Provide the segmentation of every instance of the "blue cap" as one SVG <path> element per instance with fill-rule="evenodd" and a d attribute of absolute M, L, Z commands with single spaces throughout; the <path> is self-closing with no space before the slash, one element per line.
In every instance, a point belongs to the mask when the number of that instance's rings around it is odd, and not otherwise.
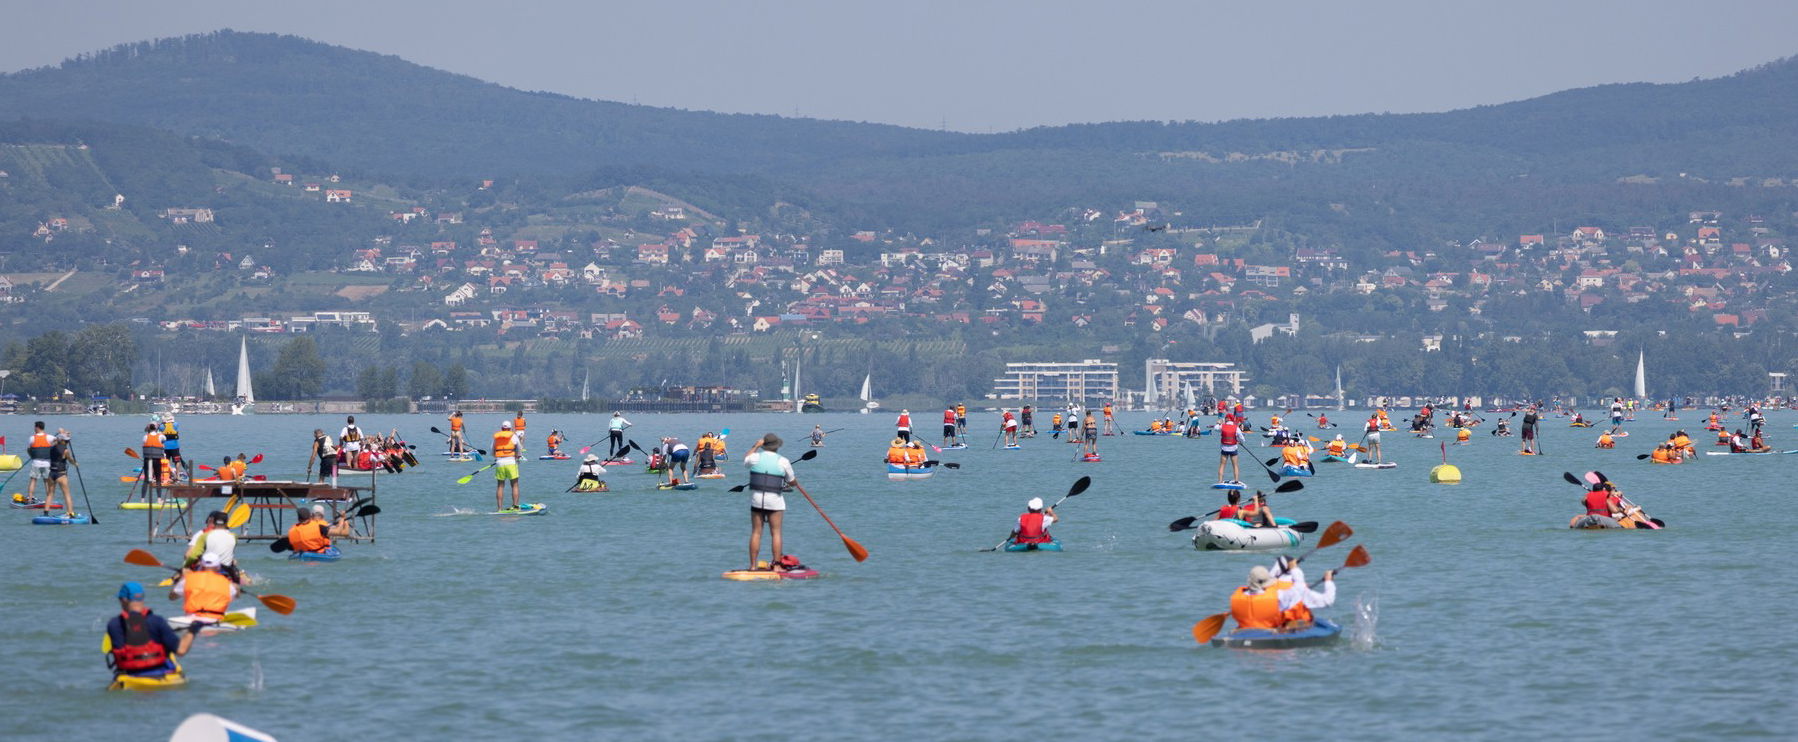
<path fill-rule="evenodd" d="M 118 592 L 118 599 L 141 599 L 146 595 L 143 586 L 137 582 L 133 581 L 123 583 Z"/>

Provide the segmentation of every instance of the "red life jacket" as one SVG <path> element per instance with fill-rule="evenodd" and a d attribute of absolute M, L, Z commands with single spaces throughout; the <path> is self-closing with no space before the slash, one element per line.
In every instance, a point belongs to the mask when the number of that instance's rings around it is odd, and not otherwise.
<path fill-rule="evenodd" d="M 1239 445 L 1239 430 L 1235 423 L 1231 422 L 1225 422 L 1220 429 L 1220 444 L 1226 446 Z"/>
<path fill-rule="evenodd" d="M 125 634 L 123 644 L 112 649 L 111 654 L 116 669 L 126 672 L 138 672 L 164 667 L 168 661 L 166 648 L 152 637 L 147 627 L 147 613 L 133 613 L 121 610 Z"/>
<path fill-rule="evenodd" d="M 1584 499 L 1586 514 L 1609 517 L 1611 512 L 1609 505 L 1609 494 L 1603 490 L 1588 491 Z"/>
<path fill-rule="evenodd" d="M 1040 512 L 1028 512 L 1020 516 L 1018 531 L 1012 542 L 1019 544 L 1037 544 L 1050 543 L 1052 539 L 1044 527 L 1045 514 Z"/>
<path fill-rule="evenodd" d="M 947 409 L 944 413 L 943 421 L 945 425 L 954 425 L 956 417 L 953 409 Z"/>
<path fill-rule="evenodd" d="M 1220 519 L 1233 519 L 1237 517 L 1238 507 L 1233 505 L 1226 505 L 1219 509 L 1218 515 Z"/>

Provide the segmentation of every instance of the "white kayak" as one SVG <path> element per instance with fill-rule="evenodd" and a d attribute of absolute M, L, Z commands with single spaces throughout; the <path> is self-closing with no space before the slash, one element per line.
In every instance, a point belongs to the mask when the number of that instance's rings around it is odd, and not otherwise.
<path fill-rule="evenodd" d="M 1798 449 L 1793 450 L 1754 452 L 1728 452 L 1710 451 L 1704 453 L 1707 455 L 1715 456 L 1742 455 L 1771 455 L 1798 454 Z"/>
<path fill-rule="evenodd" d="M 1304 535 L 1290 527 L 1293 521 L 1278 517 L 1275 521 L 1281 525 L 1274 527 L 1253 527 L 1241 520 L 1227 519 L 1207 521 L 1199 525 L 1192 541 L 1195 548 L 1201 550 L 1265 550 L 1298 547 Z"/>

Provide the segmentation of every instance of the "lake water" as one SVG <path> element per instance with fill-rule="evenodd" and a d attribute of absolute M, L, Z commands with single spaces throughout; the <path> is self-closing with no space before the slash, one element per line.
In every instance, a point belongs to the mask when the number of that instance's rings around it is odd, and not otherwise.
<path fill-rule="evenodd" d="M 119 582 L 163 576 L 120 561 L 127 549 L 145 546 L 143 514 L 114 510 L 143 418 L 48 418 L 72 429 L 100 526 L 37 527 L 19 510 L 5 524 L 4 612 L 11 625 L 0 641 L 15 713 L 0 738 L 153 741 L 198 710 L 221 714 L 287 739 L 988 739 L 1026 735 L 1073 739 L 1173 739 L 1258 737 L 1684 739 L 1793 736 L 1791 689 L 1798 685 L 1791 479 L 1782 474 L 1798 457 L 1708 457 L 1674 468 L 1634 460 L 1678 424 L 1713 451 L 1697 411 L 1675 424 L 1645 415 L 1613 452 L 1592 449 L 1595 432 L 1546 421 L 1545 457 L 1516 456 L 1517 442 L 1477 429 L 1472 445 L 1448 448 L 1467 483 L 1451 487 L 1426 483 L 1440 442 L 1387 433 L 1388 472 L 1324 465 L 1302 492 L 1273 496 L 1279 515 L 1352 524 L 1357 537 L 1306 562 L 1314 577 L 1364 543 L 1373 564 L 1343 574 L 1338 606 L 1322 612 L 1350 625 L 1356 639 L 1333 648 L 1263 654 L 1197 647 L 1189 634 L 1267 554 L 1199 553 L 1168 522 L 1215 508 L 1216 438 L 1102 438 L 1103 463 L 1073 463 L 1073 447 L 1041 436 L 1019 451 L 992 450 L 995 415 L 974 414 L 973 447 L 941 456 L 964 466 L 921 482 L 886 482 L 881 461 L 892 415 L 635 415 L 631 436 L 646 447 L 658 436 L 732 427 L 730 479 L 705 481 L 698 492 L 660 492 L 640 465 L 613 469 L 610 494 L 564 494 L 578 462 L 525 462 L 526 498 L 551 505 L 543 518 L 445 515 L 492 509 L 491 477 L 454 484 L 479 465 L 441 462 L 431 416 L 363 416 L 365 429 L 400 428 L 418 446 L 424 466 L 379 480 L 380 538 L 335 564 L 292 563 L 249 543 L 239 562 L 300 608 L 248 632 L 201 640 L 185 661 L 192 683 L 164 694 L 110 693 L 98 643 Z M 789 497 L 787 547 L 826 576 L 809 582 L 733 583 L 718 576 L 746 562 L 747 496 L 724 491 L 746 479 L 735 460 L 761 432 L 781 432 L 795 459 L 812 424 L 840 428 L 817 459 L 797 465 L 800 480 L 843 530 L 873 553 L 859 565 L 802 497 Z M 182 418 L 184 451 L 201 463 L 241 451 L 268 456 L 252 473 L 299 477 L 313 427 L 339 428 L 336 416 L 193 417 Z M 1669 529 L 1659 532 L 1576 532 L 1565 528 L 1582 494 L 1560 474 L 1600 468 Z M 1062 507 L 1063 554 L 989 554 L 1030 497 L 1057 498 L 1082 474 L 1094 484 Z M 603 435 L 603 416 L 531 416 L 532 455 L 555 426 L 581 445 Z M 1769 427 L 1778 448 L 1798 448 L 1797 414 L 1775 414 Z M 31 420 L 0 422 L 0 432 L 24 441 Z M 486 440 L 499 417 L 477 416 L 469 429 Z M 1140 428 L 1146 413 L 1124 413 L 1120 421 Z M 167 562 L 179 547 L 148 546 Z M 158 612 L 180 613 L 153 593 Z"/>

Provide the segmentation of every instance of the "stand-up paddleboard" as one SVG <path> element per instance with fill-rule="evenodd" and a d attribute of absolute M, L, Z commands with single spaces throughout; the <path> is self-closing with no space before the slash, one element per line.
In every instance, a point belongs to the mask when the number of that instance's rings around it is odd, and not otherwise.
<path fill-rule="evenodd" d="M 698 489 L 698 484 L 689 482 L 678 484 L 657 484 L 657 490 L 675 490 L 688 491 Z"/>
<path fill-rule="evenodd" d="M 154 502 L 120 502 L 118 508 L 124 510 L 177 510 L 186 506 L 185 500 L 165 500 Z"/>
<path fill-rule="evenodd" d="M 1080 462 L 1100 462 L 1104 459 L 1095 454 L 1093 455 L 1085 455 L 1080 458 Z"/>
<path fill-rule="evenodd" d="M 1002 447 L 1005 450 L 1021 450 L 1021 445 L 1007 445 Z"/>
<path fill-rule="evenodd" d="M 726 477 L 725 473 L 717 472 L 701 474 L 696 475 L 696 478 L 701 479 L 722 479 Z"/>
<path fill-rule="evenodd" d="M 547 509 L 547 505 L 542 503 L 526 503 L 515 509 L 507 509 L 486 513 L 487 515 L 502 516 L 516 516 L 539 515 L 543 514 Z"/>
<path fill-rule="evenodd" d="M 822 574 L 813 569 L 806 568 L 790 571 L 779 571 L 766 568 L 767 562 L 762 562 L 758 565 L 764 568 L 753 570 L 734 570 L 721 573 L 724 579 L 736 581 L 755 581 L 800 580 L 819 578 Z"/>
<path fill-rule="evenodd" d="M 601 462 L 603 466 L 612 466 L 627 465 L 636 463 L 633 459 L 627 457 L 606 460 Z"/>
<path fill-rule="evenodd" d="M 1210 487 L 1214 489 L 1225 490 L 1243 490 L 1246 486 L 1240 482 L 1219 482 Z"/>
<path fill-rule="evenodd" d="M 211 714 L 199 713 L 188 717 L 174 732 L 169 742 L 277 742 L 274 737 L 262 732 Z"/>
<path fill-rule="evenodd" d="M 1397 464 L 1393 462 L 1377 463 L 1363 463 L 1354 464 L 1355 468 L 1368 469 L 1393 469 L 1397 467 Z"/>
<path fill-rule="evenodd" d="M 571 458 L 568 454 L 558 454 L 556 455 L 540 455 L 537 460 L 567 460 Z"/>
<path fill-rule="evenodd" d="M 84 524 L 90 523 L 90 517 L 84 514 L 77 514 L 69 515 L 65 514 L 60 516 L 41 515 L 32 518 L 32 523 L 40 525 L 61 525 Z"/>

